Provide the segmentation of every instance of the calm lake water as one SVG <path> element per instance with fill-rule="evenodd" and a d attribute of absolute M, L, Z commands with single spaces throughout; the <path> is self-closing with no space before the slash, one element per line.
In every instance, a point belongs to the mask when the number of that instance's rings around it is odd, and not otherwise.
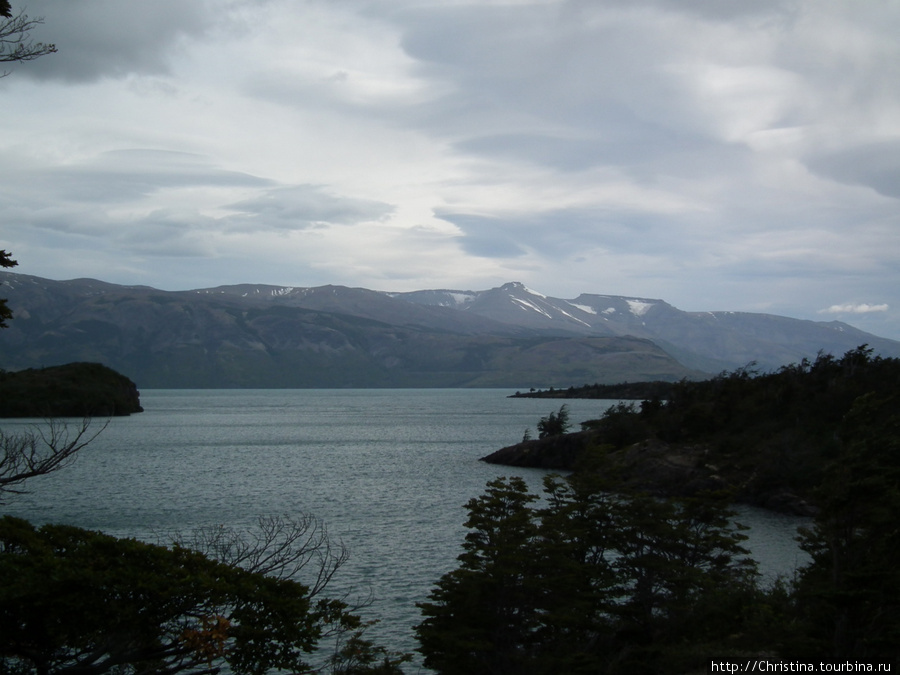
<path fill-rule="evenodd" d="M 494 466 L 477 460 L 497 449 L 516 442 L 544 416 L 559 409 L 561 400 L 509 399 L 506 390 L 145 390 L 140 394 L 145 413 L 113 420 L 71 467 L 28 483 L 29 494 L 13 498 L 0 512 L 26 518 L 36 523 L 55 522 L 155 541 L 157 533 L 214 524 L 252 526 L 258 516 L 309 513 L 324 521 L 332 538 L 343 540 L 352 556 L 335 581 L 335 589 L 374 593 L 375 600 L 363 615 L 382 620 L 370 634 L 391 649 L 412 651 L 416 646 L 411 629 L 420 619 L 415 603 L 425 599 L 435 580 L 454 566 L 464 536 L 465 502 L 481 494 L 487 481 L 499 476 L 520 475 L 539 492 L 544 471 Z M 802 558 L 793 539 L 800 520 L 743 507 L 740 520 L 751 527 L 749 545 L 765 574 L 790 574 Z M 597 417 L 615 401 L 566 400 L 573 423 Z M 31 422 L 12 420 L 0 423 L 7 432 Z"/>

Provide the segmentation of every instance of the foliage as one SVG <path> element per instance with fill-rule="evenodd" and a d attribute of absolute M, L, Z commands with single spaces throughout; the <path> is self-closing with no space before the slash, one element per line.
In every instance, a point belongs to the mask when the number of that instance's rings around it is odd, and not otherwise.
<path fill-rule="evenodd" d="M 214 560 L 193 549 L 176 544 L 168 547 L 113 537 L 68 526 L 48 525 L 37 528 L 22 520 L 6 516 L 0 520 L 0 616 L 0 673 L 217 673 L 225 664 L 233 673 L 260 675 L 274 669 L 310 673 L 309 659 L 321 638 L 352 633 L 355 666 L 333 672 L 362 673 L 397 673 L 400 660 L 362 639 L 363 624 L 342 601 L 322 598 L 302 584 L 283 577 L 254 571 L 262 560 L 297 548 L 299 530 L 288 523 L 274 539 L 287 544 L 287 549 L 267 545 L 258 550 L 272 553 L 247 566 Z M 350 652 L 342 648 L 334 658 L 336 663 L 350 664 Z M 367 666 L 382 655 L 385 661 L 374 669 Z M 282 573 L 294 569 L 290 555 Z"/>
<path fill-rule="evenodd" d="M 684 654 L 684 645 L 715 643 L 720 654 L 741 647 L 732 635 L 740 635 L 748 608 L 764 594 L 756 588 L 754 567 L 739 544 L 744 537 L 736 529 L 723 499 L 713 496 L 703 500 L 661 501 L 642 494 L 612 496 L 609 483 L 600 471 L 584 471 L 564 479 L 552 477 L 545 481 L 545 501 L 541 509 L 533 506 L 538 496 L 529 493 L 521 478 L 498 479 L 489 483 L 485 495 L 468 503 L 467 532 L 459 567 L 443 576 L 421 608 L 424 618 L 416 628 L 426 665 L 441 673 L 616 673 L 653 671 L 676 664 L 686 669 L 707 664 L 709 652 Z"/>
<path fill-rule="evenodd" d="M 536 571 L 530 547 L 537 533 L 529 503 L 535 500 L 522 479 L 514 478 L 508 481 L 500 479 L 490 482 L 484 495 L 468 502 L 469 517 L 466 525 L 470 530 L 465 539 L 458 569 L 443 576 L 430 596 L 433 602 L 421 605 L 427 618 L 417 629 L 426 665 L 443 673 L 480 673 L 513 674 L 526 672 L 523 654 L 528 644 L 530 633 L 535 629 Z"/>
<path fill-rule="evenodd" d="M 112 369 L 97 363 L 71 363 L 65 365 L 11 372 L 0 373 L 0 417 L 49 417 L 120 416 L 142 411 L 137 387 L 133 381 Z"/>
<path fill-rule="evenodd" d="M 571 426 L 569 420 L 569 412 L 566 405 L 562 405 L 557 413 L 551 412 L 548 417 L 541 418 L 537 424 L 537 429 L 539 433 L 539 438 L 543 438 L 561 435 L 567 432 Z"/>
<path fill-rule="evenodd" d="M 530 634 L 531 672 L 554 672 L 540 665 L 542 657 L 570 672 L 689 672 L 702 669 L 708 655 L 761 655 L 838 662 L 900 662 L 900 536 L 896 525 L 900 497 L 900 360 L 875 357 L 865 344 L 839 358 L 819 353 L 818 358 L 762 375 L 749 367 L 705 381 L 674 384 L 668 402 L 646 400 L 639 409 L 621 404 L 610 408 L 602 419 L 588 425 L 593 443 L 606 443 L 601 464 L 591 461 L 591 451 L 582 450 L 582 468 L 549 489 L 549 509 L 536 514 L 539 533 L 521 557 L 548 560 L 536 582 L 557 604 L 536 605 L 538 620 L 547 626 Z M 676 453 L 694 449 L 699 468 L 712 470 L 751 497 L 766 490 L 792 490 L 812 499 L 818 510 L 813 526 L 801 533 L 801 545 L 812 557 L 791 584 L 780 582 L 770 589 L 757 588 L 748 569 L 736 564 L 740 551 L 720 504 L 707 498 L 671 501 L 624 493 L 623 483 L 635 467 L 622 461 L 624 449 L 645 438 Z M 444 629 L 432 604 L 423 606 L 427 618 L 420 629 L 430 636 L 422 651 L 427 654 Z M 442 616 L 454 616 L 451 610 L 441 607 Z M 569 560 L 555 557 L 568 550 Z"/>
<path fill-rule="evenodd" d="M 636 400 L 657 398 L 658 399 L 666 399 L 675 383 L 668 381 L 655 380 L 643 382 L 624 382 L 616 384 L 604 384 L 596 383 L 592 385 L 585 384 L 579 387 L 572 386 L 567 389 L 536 390 L 532 388 L 529 392 L 517 392 L 510 398 L 557 398 L 588 399 L 627 399 Z"/>
<path fill-rule="evenodd" d="M 13 315 L 7 304 L 7 299 L 0 299 L 0 329 L 9 327 L 6 321 L 12 319 Z M 10 268 L 16 266 L 18 262 L 11 259 L 11 254 L 4 250 L 0 250 L 0 267 L 5 268 Z"/>
<path fill-rule="evenodd" d="M 812 529 L 803 532 L 802 546 L 812 557 L 812 563 L 802 571 L 798 592 L 802 611 L 812 643 L 811 649 L 828 655 L 835 660 L 859 660 L 900 662 L 900 572 L 896 566 L 900 555 L 900 533 L 897 528 L 897 515 L 900 510 L 900 397 L 894 393 L 884 396 L 870 394 L 859 398 L 841 425 L 842 450 L 828 466 L 817 495 L 821 510 Z"/>
<path fill-rule="evenodd" d="M 900 389 L 900 359 L 873 356 L 871 349 L 863 345 L 839 358 L 821 352 L 815 360 L 783 367 L 774 372 L 761 374 L 750 366 L 703 381 L 682 381 L 672 386 L 667 402 L 655 398 L 641 402 L 639 411 L 622 403 L 607 410 L 602 419 L 581 424 L 593 432 L 592 441 L 620 449 L 648 439 L 696 453 L 703 465 L 717 467 L 715 473 L 729 485 L 741 489 L 741 498 L 752 501 L 783 492 L 809 499 L 823 478 L 822 468 L 835 458 L 841 447 L 841 421 L 860 397 L 873 392 L 881 397 Z"/>

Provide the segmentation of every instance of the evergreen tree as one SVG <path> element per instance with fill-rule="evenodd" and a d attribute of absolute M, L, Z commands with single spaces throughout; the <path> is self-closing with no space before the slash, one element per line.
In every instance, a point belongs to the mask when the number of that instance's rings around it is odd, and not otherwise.
<path fill-rule="evenodd" d="M 556 414 L 552 412 L 546 417 L 540 419 L 537 425 L 540 439 L 550 436 L 560 435 L 565 433 L 570 429 L 569 412 L 567 407 L 564 403 Z"/>
<path fill-rule="evenodd" d="M 666 501 L 643 495 L 614 495 L 609 478 L 599 471 L 580 471 L 565 479 L 550 477 L 545 482 L 545 504 L 540 510 L 529 505 L 536 497 L 527 493 L 521 478 L 489 482 L 486 494 L 469 502 L 468 532 L 459 568 L 443 576 L 422 608 L 425 618 L 417 629 L 425 664 L 440 673 L 516 673 L 525 674 L 662 672 L 674 662 L 687 670 L 707 664 L 712 644 L 720 655 L 732 647 L 729 635 L 739 634 L 750 603 L 758 601 L 753 562 L 748 561 L 725 501 L 720 495 L 685 501 Z M 686 651 L 684 645 L 702 645 Z"/>
<path fill-rule="evenodd" d="M 0 328 L 8 328 L 6 321 L 12 319 L 13 315 L 7 304 L 7 299 L 0 299 Z M 5 268 L 10 268 L 16 266 L 18 262 L 11 259 L 11 254 L 4 250 L 0 250 L 0 267 Z"/>
<path fill-rule="evenodd" d="M 464 552 L 459 556 L 460 566 L 440 579 L 429 597 L 431 601 L 419 604 L 425 619 L 416 628 L 426 666 L 441 673 L 471 675 L 478 673 L 521 675 L 529 672 L 529 656 L 532 634 L 537 624 L 535 574 L 533 547 L 537 532 L 530 503 L 536 500 L 521 478 L 499 478 L 488 483 L 485 494 L 468 502 L 467 534 L 463 544 Z"/>
<path fill-rule="evenodd" d="M 871 661 L 900 662 L 900 571 L 900 533 L 897 526 L 897 515 L 900 511 L 900 396 L 868 394 L 859 398 L 845 418 L 841 430 L 842 451 L 828 467 L 816 497 L 821 509 L 813 529 L 803 532 L 802 547 L 812 555 L 812 563 L 802 571 L 798 594 L 813 642 L 810 650 L 829 654 L 833 660 L 855 659 Z M 858 362 L 846 364 L 848 368 L 860 366 Z"/>

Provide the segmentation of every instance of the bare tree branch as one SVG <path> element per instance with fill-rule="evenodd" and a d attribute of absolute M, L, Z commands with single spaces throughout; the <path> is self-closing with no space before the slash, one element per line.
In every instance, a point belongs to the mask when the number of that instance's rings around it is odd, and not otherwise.
<path fill-rule="evenodd" d="M 57 47 L 53 44 L 37 42 L 30 39 L 30 33 L 34 28 L 43 23 L 43 18 L 32 18 L 21 12 L 13 16 L 8 10 L 0 13 L 3 17 L 0 21 L 0 61 L 5 63 L 30 61 L 45 55 L 57 52 Z M 0 77 L 4 77 L 10 73 L 7 71 L 0 73 Z"/>
<path fill-rule="evenodd" d="M 265 516 L 258 518 L 256 528 L 245 530 L 222 526 L 211 526 L 199 528 L 187 534 L 175 533 L 168 537 L 174 545 L 195 550 L 212 559 L 253 572 L 284 579 L 291 579 L 308 585 L 310 598 L 320 593 L 349 558 L 349 549 L 341 542 L 332 542 L 324 523 L 312 515 L 304 514 L 298 517 Z"/>
<path fill-rule="evenodd" d="M 93 441 L 108 425 L 108 420 L 98 431 L 91 430 L 91 418 L 85 418 L 78 427 L 72 429 L 63 421 L 52 419 L 47 421 L 46 427 L 34 427 L 30 430 L 15 435 L 0 429 L 0 504 L 4 503 L 3 499 L 4 493 L 21 494 L 25 491 L 17 487 L 26 480 L 51 473 L 67 466 L 76 459 L 76 453 Z"/>

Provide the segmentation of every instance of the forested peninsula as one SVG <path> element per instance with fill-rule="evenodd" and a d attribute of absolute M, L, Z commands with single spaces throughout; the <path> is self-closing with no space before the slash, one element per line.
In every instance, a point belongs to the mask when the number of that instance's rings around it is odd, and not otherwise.
<path fill-rule="evenodd" d="M 854 415 L 868 415 L 866 432 L 874 433 L 896 415 L 897 392 L 900 387 L 900 359 L 874 357 L 865 344 L 839 358 L 826 354 L 763 375 L 747 367 L 703 381 L 673 383 L 667 394 L 648 398 L 639 404 L 621 403 L 609 409 L 601 419 L 582 423 L 580 432 L 548 435 L 501 449 L 483 459 L 489 463 L 576 471 L 588 456 L 601 452 L 605 456 L 606 471 L 614 472 L 621 486 L 667 496 L 688 496 L 711 490 L 728 490 L 738 501 L 788 513 L 811 515 L 816 511 L 816 491 L 821 485 L 826 468 L 839 459 L 842 448 L 852 441 L 847 420 Z M 883 421 L 875 411 L 886 411 Z"/>
<path fill-rule="evenodd" d="M 658 398 L 667 399 L 675 383 L 668 381 L 651 381 L 649 382 L 624 382 L 616 384 L 604 384 L 596 383 L 592 385 L 585 384 L 579 387 L 572 386 L 566 389 L 550 387 L 549 389 L 532 389 L 526 393 L 518 391 L 509 398 L 539 398 L 562 399 L 633 399 L 637 400 Z"/>
<path fill-rule="evenodd" d="M 124 416 L 143 411 L 140 402 L 138 389 L 133 381 L 112 369 L 98 363 L 72 363 L 64 365 L 10 372 L 0 372 L 0 417 L 99 417 Z"/>

